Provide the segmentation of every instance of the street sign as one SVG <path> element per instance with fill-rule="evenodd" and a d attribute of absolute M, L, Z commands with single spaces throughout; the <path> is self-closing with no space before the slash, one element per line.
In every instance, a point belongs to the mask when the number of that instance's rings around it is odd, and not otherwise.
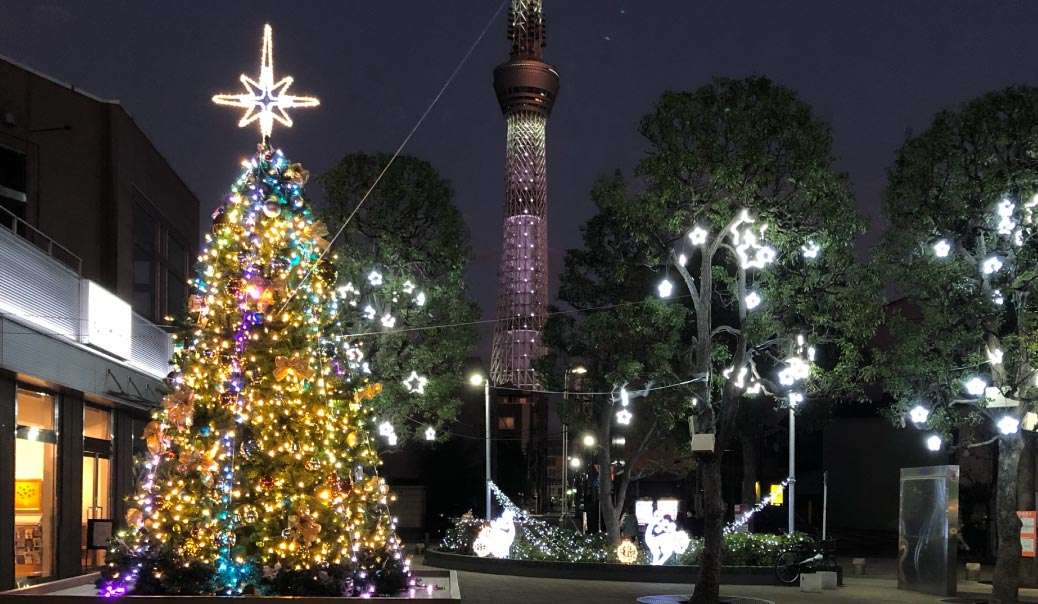
<path fill-rule="evenodd" d="M 1032 558 L 1036 557 L 1036 542 L 1038 542 L 1038 526 L 1036 526 L 1036 511 L 1018 511 L 1017 514 L 1021 522 L 1020 538 L 1021 546 L 1021 556 L 1027 558 Z"/>

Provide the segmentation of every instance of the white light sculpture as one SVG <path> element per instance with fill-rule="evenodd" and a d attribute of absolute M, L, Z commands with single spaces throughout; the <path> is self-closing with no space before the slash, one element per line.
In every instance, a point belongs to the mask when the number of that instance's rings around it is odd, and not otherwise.
<path fill-rule="evenodd" d="M 511 547 L 515 537 L 515 531 L 514 512 L 506 509 L 499 518 L 492 520 L 490 524 L 481 529 L 473 545 L 473 550 L 478 556 L 483 557 L 490 556 L 505 559 L 509 557 Z"/>
<path fill-rule="evenodd" d="M 926 445 L 928 450 L 934 452 L 939 451 L 942 446 L 942 440 L 939 436 L 935 435 L 930 435 L 926 440 Z"/>
<path fill-rule="evenodd" d="M 633 417 L 632 413 L 626 409 L 622 409 L 616 413 L 616 420 L 619 425 L 623 425 L 625 426 L 630 424 Z"/>
<path fill-rule="evenodd" d="M 305 108 L 319 105 L 319 100 L 313 97 L 288 95 L 288 90 L 294 80 L 290 75 L 275 82 L 273 70 L 272 45 L 272 27 L 267 23 L 264 28 L 261 56 L 261 66 L 258 81 L 241 73 L 240 80 L 246 91 L 238 94 L 217 94 L 212 97 L 212 101 L 218 105 L 240 107 L 246 110 L 239 122 L 239 127 L 245 127 L 258 119 L 261 133 L 265 141 L 271 136 L 274 120 L 290 128 L 294 123 L 286 110 L 293 108 Z"/>
<path fill-rule="evenodd" d="M 644 538 L 645 544 L 649 551 L 651 557 L 650 564 L 655 565 L 663 565 L 674 556 L 683 553 L 688 547 L 690 543 L 690 536 L 684 531 L 678 530 L 675 521 L 662 510 L 657 509 L 653 515 L 652 520 L 647 524 Z"/>
<path fill-rule="evenodd" d="M 951 245 L 946 239 L 942 239 L 933 244 L 932 248 L 936 257 L 941 258 L 945 258 L 949 256 L 951 249 Z"/>

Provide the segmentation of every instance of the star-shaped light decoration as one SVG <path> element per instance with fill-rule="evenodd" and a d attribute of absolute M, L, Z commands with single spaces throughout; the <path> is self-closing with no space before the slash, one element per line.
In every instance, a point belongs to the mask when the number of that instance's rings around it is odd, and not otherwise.
<path fill-rule="evenodd" d="M 419 395 L 424 394 L 424 389 L 428 382 L 427 378 L 416 373 L 416 371 L 412 371 L 410 375 L 402 382 L 406 390 L 410 393 Z"/>
<path fill-rule="evenodd" d="M 227 106 L 240 107 L 246 110 L 238 125 L 244 127 L 258 120 L 262 137 L 265 142 L 270 137 L 275 120 L 288 128 L 294 124 L 285 109 L 313 107 L 319 105 L 319 101 L 316 97 L 288 95 L 288 89 L 295 80 L 289 75 L 275 82 L 273 70 L 272 47 L 272 27 L 266 23 L 264 30 L 261 58 L 261 66 L 258 81 L 243 74 L 239 78 L 246 91 L 239 94 L 218 94 L 211 97 L 214 103 Z"/>

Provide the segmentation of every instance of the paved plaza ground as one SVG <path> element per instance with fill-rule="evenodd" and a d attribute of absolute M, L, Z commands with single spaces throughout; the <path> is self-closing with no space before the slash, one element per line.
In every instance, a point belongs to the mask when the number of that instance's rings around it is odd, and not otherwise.
<path fill-rule="evenodd" d="M 641 596 L 657 594 L 680 594 L 688 592 L 690 586 L 682 584 L 663 584 L 531 578 L 464 572 L 458 572 L 463 601 L 467 604 L 562 604 L 566 603 L 633 604 Z M 888 570 L 893 568 L 892 564 L 875 564 L 878 569 L 873 575 L 864 577 L 846 577 L 845 586 L 837 590 L 814 594 L 802 593 L 799 589 L 770 586 L 728 586 L 721 590 L 725 595 L 750 597 L 776 604 L 813 603 L 870 604 L 893 603 L 920 604 L 936 604 L 942 602 L 970 603 L 984 601 L 984 594 L 990 593 L 990 587 L 982 583 L 959 580 L 960 599 L 951 599 L 908 592 L 898 590 L 896 579 Z M 1038 590 L 1021 590 L 1021 602 L 1038 603 Z"/>

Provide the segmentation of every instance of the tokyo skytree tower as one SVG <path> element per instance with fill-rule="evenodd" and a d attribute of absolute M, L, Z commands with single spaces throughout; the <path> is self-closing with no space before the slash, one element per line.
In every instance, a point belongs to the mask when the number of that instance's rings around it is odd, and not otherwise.
<path fill-rule="evenodd" d="M 494 70 L 494 88 L 506 121 L 505 212 L 496 309 L 497 317 L 492 348 L 491 373 L 494 383 L 534 389 L 538 388 L 538 380 L 531 364 L 543 351 L 541 336 L 548 299 L 547 218 L 547 196 L 545 138 L 547 121 L 559 90 L 559 73 L 541 60 L 546 41 L 542 0 L 512 0 L 509 16 L 508 36 L 511 42 L 511 58 Z"/>

